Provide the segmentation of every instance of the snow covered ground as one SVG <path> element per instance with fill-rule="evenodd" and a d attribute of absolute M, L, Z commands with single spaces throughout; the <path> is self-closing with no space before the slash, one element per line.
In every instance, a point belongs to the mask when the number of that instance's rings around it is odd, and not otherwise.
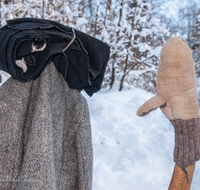
<path fill-rule="evenodd" d="M 144 117 L 138 117 L 136 114 L 138 108 L 147 100 L 153 96 L 153 95 L 142 90 L 128 86 L 121 92 L 118 91 L 118 84 L 116 84 L 112 90 L 104 89 L 90 98 L 84 93 L 89 105 L 92 129 L 94 161 L 93 190 L 167 190 L 168 188 L 174 167 L 173 157 L 174 141 L 174 130 L 172 126 L 159 109 L 156 110 Z M 190 190 L 199 190 L 200 186 L 200 162 L 197 162 L 192 185 Z"/>
<path fill-rule="evenodd" d="M 147 100 L 154 95 L 130 86 L 125 86 L 122 92 L 118 91 L 119 84 L 115 83 L 113 90 L 103 89 L 89 98 L 85 92 L 81 93 L 86 97 L 89 106 L 92 130 L 94 159 L 93 168 L 93 190 L 167 190 L 169 185 L 174 167 L 173 157 L 174 141 L 174 130 L 172 126 L 159 109 L 156 110 L 144 117 L 138 117 L 136 114 L 138 108 Z M 200 190 L 200 161 L 197 162 L 192 185 L 191 190 Z M 5 72 L 3 75 L 3 82 L 9 77 Z"/>

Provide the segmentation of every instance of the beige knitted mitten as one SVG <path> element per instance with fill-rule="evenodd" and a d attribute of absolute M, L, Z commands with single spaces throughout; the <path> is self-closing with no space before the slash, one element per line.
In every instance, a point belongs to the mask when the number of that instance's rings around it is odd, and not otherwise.
<path fill-rule="evenodd" d="M 146 102 L 138 109 L 137 114 L 139 116 L 143 116 L 147 114 L 151 111 L 159 107 L 165 116 L 170 120 L 173 125 L 175 129 L 175 139 L 174 160 L 178 166 L 184 169 L 193 164 L 200 159 L 200 138 L 199 115 L 199 107 L 196 89 L 195 73 L 194 62 L 192 57 L 192 53 L 190 49 L 187 45 L 181 38 L 173 37 L 168 40 L 164 45 L 161 51 L 158 73 L 157 80 L 157 95 L 152 98 Z"/>

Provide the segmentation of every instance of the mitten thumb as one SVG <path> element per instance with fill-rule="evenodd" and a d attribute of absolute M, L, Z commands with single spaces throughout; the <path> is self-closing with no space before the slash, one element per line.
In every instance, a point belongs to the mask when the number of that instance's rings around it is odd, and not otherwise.
<path fill-rule="evenodd" d="M 154 110 L 158 107 L 159 107 L 165 104 L 166 103 L 160 95 L 158 95 L 154 96 L 154 97 L 150 99 L 146 102 L 138 109 L 137 114 L 139 116 L 144 116 L 148 114 L 150 112 Z"/>

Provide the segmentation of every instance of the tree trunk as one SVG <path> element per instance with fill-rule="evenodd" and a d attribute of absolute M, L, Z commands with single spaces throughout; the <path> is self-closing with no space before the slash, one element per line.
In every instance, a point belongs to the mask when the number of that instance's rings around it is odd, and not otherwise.
<path fill-rule="evenodd" d="M 112 59 L 113 63 L 112 61 L 111 75 L 110 80 L 111 78 L 110 85 L 110 89 L 112 88 L 115 80 L 115 62 L 117 54 L 117 49 L 113 56 L 113 61 Z M 124 1 L 122 0 L 120 6 L 121 4 L 119 19 L 118 23 L 118 27 L 120 27 L 121 20 L 122 16 L 123 7 Z M 118 30 L 116 34 L 116 39 L 117 37 L 116 41 L 116 45 L 117 44 L 119 40 L 118 36 L 119 37 L 120 30 Z"/>
<path fill-rule="evenodd" d="M 110 20 L 111 18 L 111 10 L 112 4 L 112 0 L 108 0 L 110 1 L 108 9 L 109 11 L 108 18 L 106 19 Z"/>
<path fill-rule="evenodd" d="M 124 74 L 121 79 L 120 84 L 119 90 L 120 92 L 123 88 L 123 84 L 125 76 Z"/>
<path fill-rule="evenodd" d="M 115 72 L 114 61 L 112 64 L 111 76 L 110 79 L 110 90 L 112 88 L 115 80 Z"/>
<path fill-rule="evenodd" d="M 4 4 L 8 4 L 11 3 L 11 0 L 4 0 Z"/>
<path fill-rule="evenodd" d="M 115 9 L 114 10 L 118 9 L 117 8 L 117 6 L 118 0 L 116 0 L 115 3 Z M 116 14 L 114 11 L 113 19 L 114 20 L 115 20 Z"/>
<path fill-rule="evenodd" d="M 119 90 L 120 92 L 123 88 L 123 83 L 125 78 L 128 73 L 127 70 L 128 66 L 129 54 L 129 48 L 131 45 L 132 33 L 129 37 L 129 40 L 127 48 L 127 52 L 126 56 L 124 69 L 123 72 L 124 73 L 122 77 L 120 82 L 120 86 Z M 132 30 L 133 28 L 133 20 L 132 22 Z"/>
<path fill-rule="evenodd" d="M 107 0 L 106 5 L 105 15 L 104 20 L 104 24 L 103 22 L 104 31 L 106 28 L 106 22 L 108 18 L 107 13 L 108 9 L 109 11 L 111 7 L 111 4 L 112 0 Z M 104 36 L 103 34 L 102 41 L 104 40 Z"/>
<path fill-rule="evenodd" d="M 45 0 L 43 0 L 42 3 L 42 17 L 44 20 L 45 15 L 44 17 L 44 10 L 45 4 Z"/>
<path fill-rule="evenodd" d="M 124 79 L 126 75 L 126 71 L 128 66 L 128 60 L 129 56 L 127 55 L 129 55 L 127 51 L 127 53 L 125 63 L 124 72 L 123 70 L 124 73 L 121 79 L 120 84 L 119 90 L 120 92 L 123 88 L 123 85 Z"/>
<path fill-rule="evenodd" d="M 98 17 L 99 5 L 97 5 L 96 17 L 95 20 L 94 33 L 94 38 L 96 36 L 97 30 L 97 25 Z"/>
<path fill-rule="evenodd" d="M 92 12 L 92 0 L 89 0 L 89 4 L 90 16 L 90 31 L 92 31 L 92 24 L 93 26 L 92 22 L 92 17 L 93 19 L 92 15 L 93 17 Z"/>

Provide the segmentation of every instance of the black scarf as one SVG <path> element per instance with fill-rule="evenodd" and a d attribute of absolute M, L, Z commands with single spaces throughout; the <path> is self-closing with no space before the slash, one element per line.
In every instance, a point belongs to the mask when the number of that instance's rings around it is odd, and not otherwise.
<path fill-rule="evenodd" d="M 7 21 L 7 25 L 0 29 L 0 69 L 8 73 L 16 79 L 22 82 L 24 82 L 35 79 L 40 75 L 46 66 L 48 64 L 53 61 L 56 67 L 66 80 L 70 88 L 80 90 L 84 89 L 88 95 L 92 96 L 96 92 L 100 90 L 109 56 L 110 52 L 110 47 L 101 41 L 82 32 L 50 20 L 31 18 L 21 18 Z"/>

